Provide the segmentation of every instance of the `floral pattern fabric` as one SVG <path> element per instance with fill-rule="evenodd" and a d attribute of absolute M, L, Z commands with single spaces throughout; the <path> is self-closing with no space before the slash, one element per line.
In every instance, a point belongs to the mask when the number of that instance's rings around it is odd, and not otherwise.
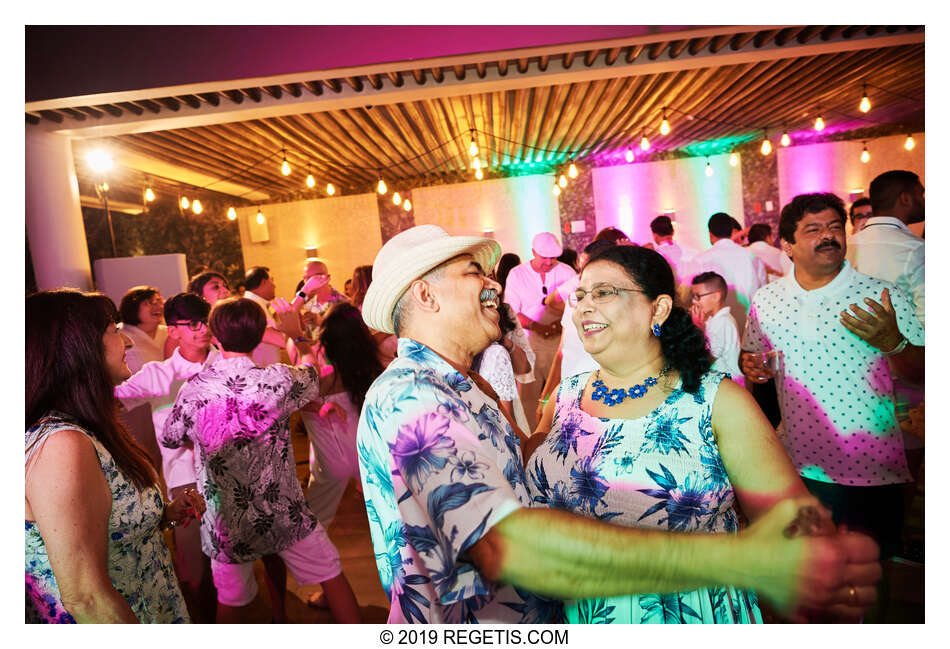
<path fill-rule="evenodd" d="M 250 357 L 242 356 L 217 361 L 194 376 L 181 389 L 160 441 L 166 448 L 177 448 L 191 440 L 198 460 L 197 485 L 208 506 L 201 520 L 202 551 L 221 563 L 243 563 L 284 550 L 312 532 L 319 524 L 307 504 L 296 474 L 289 428 L 289 415 L 320 395 L 318 377 L 313 367 L 299 368 L 281 364 L 258 368 Z"/>
<path fill-rule="evenodd" d="M 163 512 L 163 502 L 158 488 L 154 486 L 141 490 L 124 475 L 103 445 L 90 433 L 66 416 L 58 413 L 50 413 L 26 432 L 26 447 L 29 454 L 36 452 L 49 436 L 61 430 L 70 429 L 77 430 L 89 436 L 98 456 L 103 474 L 110 488 L 113 502 L 108 525 L 108 571 L 114 587 L 125 598 L 140 623 L 185 623 L 190 621 L 172 565 L 170 553 L 158 528 Z M 26 623 L 75 623 L 74 617 L 63 607 L 57 582 L 51 566 L 44 541 L 36 524 L 27 520 L 25 528 Z"/>
<path fill-rule="evenodd" d="M 500 623 L 547 622 L 559 619 L 561 603 L 544 599 L 511 586 L 495 584 L 483 578 L 465 552 L 507 514 L 530 504 L 522 466 L 520 441 L 491 399 L 435 352 L 416 341 L 403 338 L 398 340 L 398 355 L 368 391 L 357 432 L 357 449 L 374 550 L 381 581 L 391 603 L 389 622 Z"/>
<path fill-rule="evenodd" d="M 694 395 L 677 388 L 650 415 L 632 420 L 593 417 L 580 409 L 580 401 L 591 371 L 564 379 L 558 388 L 556 409 L 550 433 L 528 462 L 528 483 L 533 501 L 538 505 L 561 509 L 618 525 L 690 533 L 736 533 L 738 526 L 734 492 L 718 451 L 711 424 L 712 405 L 724 374 L 709 371 L 702 379 L 700 388 Z M 755 593 L 726 586 L 667 594 L 643 594 L 565 602 L 565 613 L 571 623 L 739 623 L 762 622 Z"/>

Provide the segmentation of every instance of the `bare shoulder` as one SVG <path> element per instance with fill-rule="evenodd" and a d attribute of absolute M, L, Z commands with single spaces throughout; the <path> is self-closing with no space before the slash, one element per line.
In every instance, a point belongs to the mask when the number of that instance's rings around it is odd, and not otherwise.
<path fill-rule="evenodd" d="M 98 470 L 99 464 L 99 458 L 93 442 L 89 435 L 77 429 L 65 428 L 51 433 L 45 440 L 42 447 L 32 458 L 27 468 L 38 468 L 42 465 L 53 465 L 57 468 L 64 469 L 71 466 L 76 467 L 94 463 Z"/>

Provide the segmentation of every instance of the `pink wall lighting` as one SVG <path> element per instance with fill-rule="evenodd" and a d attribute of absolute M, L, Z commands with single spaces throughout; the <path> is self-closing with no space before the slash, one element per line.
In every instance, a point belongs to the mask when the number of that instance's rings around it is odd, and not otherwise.
<path fill-rule="evenodd" d="M 714 172 L 712 176 L 706 176 L 706 157 L 694 157 L 668 161 L 626 164 L 594 169 L 592 177 L 597 230 L 610 226 L 617 227 L 623 231 L 636 243 L 645 243 L 652 240 L 649 224 L 657 216 L 672 211 L 677 240 L 693 249 L 705 249 L 710 246 L 706 226 L 709 215 L 723 210 L 743 222 L 743 209 L 740 167 L 730 167 L 727 154 L 708 157 Z"/>

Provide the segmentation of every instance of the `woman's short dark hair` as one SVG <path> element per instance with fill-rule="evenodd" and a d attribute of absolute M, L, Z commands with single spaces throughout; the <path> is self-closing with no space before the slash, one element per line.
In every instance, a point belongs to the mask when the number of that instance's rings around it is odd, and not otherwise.
<path fill-rule="evenodd" d="M 606 240 L 615 243 L 625 240 L 630 240 L 627 235 L 616 227 L 609 226 L 599 231 L 594 237 L 594 241 Z"/>
<path fill-rule="evenodd" d="M 794 235 L 799 221 L 803 218 L 806 213 L 816 214 L 830 208 L 838 214 L 843 225 L 847 219 L 843 201 L 833 193 L 819 193 L 803 194 L 794 197 L 781 211 L 779 223 L 779 237 L 789 243 L 795 243 Z"/>
<path fill-rule="evenodd" d="M 193 276 L 190 281 L 187 288 L 188 292 L 189 292 L 204 298 L 203 291 L 205 285 L 213 278 L 217 278 L 224 282 L 225 286 L 229 286 L 229 283 L 226 277 L 220 273 L 213 271 L 207 271 Z"/>
<path fill-rule="evenodd" d="M 137 286 L 128 290 L 122 297 L 118 311 L 121 322 L 131 325 L 137 326 L 141 321 L 139 317 L 139 308 L 142 303 L 152 299 L 154 296 L 159 294 L 158 288 L 147 286 Z"/>
<path fill-rule="evenodd" d="M 100 293 L 84 293 L 77 290 L 63 288 L 34 294 L 26 298 L 26 405 L 26 427 L 31 427 L 51 411 L 58 411 L 73 419 L 103 444 L 123 473 L 141 489 L 158 483 L 157 474 L 147 455 L 120 423 L 113 384 L 106 368 L 103 336 L 108 328 L 115 325 L 118 313 L 112 300 Z"/>
<path fill-rule="evenodd" d="M 377 345 L 363 319 L 360 310 L 348 302 L 339 302 L 331 306 L 323 320 L 318 338 L 326 356 L 336 372 L 356 408 L 361 409 L 368 389 L 384 368 L 377 355 Z"/>
<path fill-rule="evenodd" d="M 210 311 L 209 326 L 213 334 L 221 344 L 221 348 L 225 351 L 249 354 L 260 344 L 267 326 L 267 320 L 264 311 L 260 305 L 250 299 L 238 297 L 232 297 L 217 302 Z"/>
<path fill-rule="evenodd" d="M 667 319 L 663 324 L 660 340 L 663 355 L 667 364 L 679 373 L 684 391 L 694 393 L 699 389 L 701 378 L 708 372 L 712 362 L 704 334 L 696 327 L 687 311 L 681 307 L 674 305 Z M 673 271 L 663 256 L 648 248 L 636 246 L 613 246 L 598 253 L 589 260 L 585 269 L 595 262 L 606 261 L 620 266 L 630 278 L 643 292 L 648 299 L 652 300 L 663 294 L 675 299 L 676 287 Z"/>

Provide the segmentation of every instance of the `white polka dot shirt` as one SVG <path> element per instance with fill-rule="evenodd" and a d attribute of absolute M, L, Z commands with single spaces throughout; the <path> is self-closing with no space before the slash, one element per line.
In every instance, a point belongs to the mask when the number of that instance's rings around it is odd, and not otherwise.
<path fill-rule="evenodd" d="M 793 272 L 759 290 L 753 299 L 743 338 L 743 350 L 757 352 L 780 350 L 784 357 L 775 382 L 783 416 L 780 432 L 786 449 L 801 476 L 815 480 L 853 486 L 877 486 L 911 481 L 904 453 L 902 436 L 894 414 L 893 383 L 885 356 L 845 328 L 839 321 L 840 313 L 854 303 L 866 309 L 863 299 L 868 297 L 880 302 L 882 289 L 888 288 L 902 334 L 914 345 L 924 345 L 924 331 L 914 314 L 912 302 L 892 284 L 857 272 L 845 261 L 837 277 L 824 287 L 806 292 L 797 282 Z"/>

